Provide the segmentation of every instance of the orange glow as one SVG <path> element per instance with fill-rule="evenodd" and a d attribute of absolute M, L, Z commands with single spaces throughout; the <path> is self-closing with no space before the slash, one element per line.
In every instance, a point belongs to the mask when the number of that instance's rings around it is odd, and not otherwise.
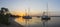
<path fill-rule="evenodd" d="M 15 19 L 19 24 L 19 22 L 22 23 L 24 22 L 24 20 L 21 16 L 21 18 L 17 18 Z"/>
<path fill-rule="evenodd" d="M 24 20 L 21 16 L 20 18 L 16 18 L 15 21 L 19 23 L 23 23 L 22 24 L 25 22 L 25 18 Z M 14 12 L 15 15 L 23 16 L 27 15 L 23 12 Z M 33 19 L 32 18 L 33 22 L 30 21 L 30 23 L 34 23 L 35 20 Z"/>
<path fill-rule="evenodd" d="M 19 18 L 14 19 L 17 21 L 15 22 L 21 23 L 25 22 L 23 21 L 25 20 L 21 17 Z M 24 16 L 26 14 L 22 12 L 18 13 L 15 13 L 20 16 Z"/>
<path fill-rule="evenodd" d="M 26 14 L 23 12 L 12 12 L 13 16 L 14 15 L 24 16 Z"/>

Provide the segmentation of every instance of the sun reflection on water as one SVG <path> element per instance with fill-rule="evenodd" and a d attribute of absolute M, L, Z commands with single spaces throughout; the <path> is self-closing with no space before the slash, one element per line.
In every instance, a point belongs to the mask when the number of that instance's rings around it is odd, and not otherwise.
<path fill-rule="evenodd" d="M 28 20 L 30 21 L 28 21 L 29 25 L 34 25 L 41 22 L 40 18 L 32 17 L 33 18 Z M 26 25 L 26 20 L 21 17 L 17 18 L 14 20 L 18 23 L 22 25 Z M 25 13 L 21 13 L 18 15 L 23 16 L 25 15 Z"/>
<path fill-rule="evenodd" d="M 30 24 L 28 25 L 33 25 L 41 22 L 41 20 L 37 18 L 33 17 L 33 18 L 28 21 L 27 22 Z M 20 18 L 16 18 L 15 21 L 20 24 L 25 25 L 26 25 L 26 24 L 26 20 L 21 17 Z"/>

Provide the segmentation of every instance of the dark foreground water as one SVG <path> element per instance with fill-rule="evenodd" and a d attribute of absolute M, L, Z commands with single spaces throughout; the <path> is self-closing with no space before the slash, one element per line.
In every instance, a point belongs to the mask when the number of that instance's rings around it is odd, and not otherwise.
<path fill-rule="evenodd" d="M 60 27 L 60 17 L 51 17 L 51 19 L 49 20 L 43 20 L 42 22 L 41 18 L 34 17 L 28 21 L 25 20 L 20 18 L 16 18 L 15 21 L 20 24 L 26 27 Z"/>

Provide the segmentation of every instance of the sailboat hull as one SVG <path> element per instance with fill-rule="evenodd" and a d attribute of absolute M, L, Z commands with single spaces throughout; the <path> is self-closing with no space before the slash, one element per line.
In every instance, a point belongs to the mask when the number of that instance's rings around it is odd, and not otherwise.
<path fill-rule="evenodd" d="M 50 20 L 50 18 L 42 18 L 42 20 Z"/>
<path fill-rule="evenodd" d="M 50 17 L 48 16 L 42 16 L 42 20 L 50 20 Z"/>
<path fill-rule="evenodd" d="M 23 16 L 24 19 L 32 19 L 32 17 L 30 16 Z"/>

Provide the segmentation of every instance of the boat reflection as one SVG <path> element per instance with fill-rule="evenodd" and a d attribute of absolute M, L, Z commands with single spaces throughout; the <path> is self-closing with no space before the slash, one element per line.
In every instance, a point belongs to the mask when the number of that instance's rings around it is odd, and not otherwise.
<path fill-rule="evenodd" d="M 50 18 L 48 19 L 41 19 L 42 23 L 42 27 L 47 27 L 49 26 L 45 24 L 48 24 L 48 21 L 51 20 Z"/>

